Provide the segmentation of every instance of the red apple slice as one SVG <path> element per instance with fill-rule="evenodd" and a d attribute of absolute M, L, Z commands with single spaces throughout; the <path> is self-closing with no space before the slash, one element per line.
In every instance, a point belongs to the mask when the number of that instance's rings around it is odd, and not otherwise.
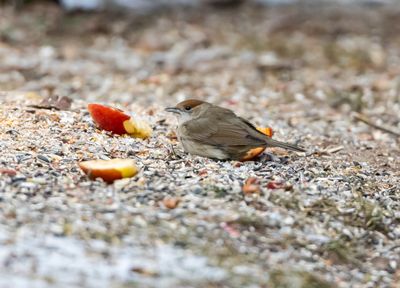
<path fill-rule="evenodd" d="M 97 125 L 101 129 L 112 132 L 116 134 L 127 134 L 123 124 L 125 120 L 129 120 L 131 117 L 120 110 L 115 108 L 99 104 L 88 104 L 88 110 L 93 120 Z"/>
<path fill-rule="evenodd" d="M 128 134 L 134 137 L 145 139 L 151 135 L 152 131 L 151 127 L 145 122 L 139 119 L 134 119 L 120 110 L 112 107 L 99 104 L 88 104 L 88 110 L 93 120 L 99 128 L 120 135 L 124 134 Z"/>
<path fill-rule="evenodd" d="M 265 150 L 265 147 L 259 147 L 249 150 L 247 153 L 242 159 L 241 161 L 249 161 L 254 159 L 259 155 Z M 257 127 L 257 131 L 258 130 L 269 137 L 272 137 L 273 133 L 273 132 L 272 128 L 268 127 Z"/>
<path fill-rule="evenodd" d="M 113 159 L 111 160 L 93 160 L 80 162 L 79 166 L 91 179 L 102 178 L 105 182 L 110 183 L 114 181 L 119 179 L 132 177 L 138 173 L 138 169 L 133 159 Z"/>

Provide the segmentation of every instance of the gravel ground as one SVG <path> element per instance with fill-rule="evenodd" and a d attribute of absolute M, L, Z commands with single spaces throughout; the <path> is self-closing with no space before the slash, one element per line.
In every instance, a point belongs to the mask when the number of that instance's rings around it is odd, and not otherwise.
<path fill-rule="evenodd" d="M 150 15 L 64 13 L 51 5 L 35 5 L 16 12 L 5 5 L 0 12 L 0 91 L 0 159 L 0 287 L 400 287 L 400 160 L 399 137 L 356 120 L 359 113 L 377 125 L 400 131 L 400 45 L 399 6 L 260 7 L 249 5 L 238 9 L 216 9 L 160 11 Z M 184 154 L 175 137 L 176 119 L 162 110 L 188 97 L 203 99 L 229 108 L 258 125 L 273 127 L 276 139 L 299 143 L 310 151 L 305 155 L 270 149 L 255 162 L 216 161 Z M 144 117 L 155 130 L 149 140 L 113 136 L 95 128 L 85 107 L 90 102 L 106 103 Z M 99 180 L 91 181 L 77 168 L 78 161 L 109 158 L 134 158 L 141 169 L 137 176 L 107 185 Z M 62 111 L 34 108 L 43 98 L 53 95 L 68 96 L 74 100 L 70 110 Z M 242 187 L 249 177 L 255 181 L 252 194 Z M 166 199 L 179 202 L 175 208 L 169 210 Z"/>

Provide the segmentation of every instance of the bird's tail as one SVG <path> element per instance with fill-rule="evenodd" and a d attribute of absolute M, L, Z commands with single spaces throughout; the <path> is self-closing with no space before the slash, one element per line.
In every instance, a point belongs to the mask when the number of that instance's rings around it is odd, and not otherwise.
<path fill-rule="evenodd" d="M 274 147 L 278 147 L 294 151 L 301 152 L 305 152 L 307 151 L 302 148 L 298 147 L 297 145 L 288 143 L 275 140 L 271 138 L 267 138 L 266 141 L 267 147 L 269 146 Z"/>

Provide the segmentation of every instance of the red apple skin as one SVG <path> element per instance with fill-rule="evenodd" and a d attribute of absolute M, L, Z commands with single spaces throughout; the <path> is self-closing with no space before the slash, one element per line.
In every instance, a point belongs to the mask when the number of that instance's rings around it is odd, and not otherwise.
<path fill-rule="evenodd" d="M 281 183 L 276 182 L 274 181 L 270 181 L 269 183 L 268 181 L 267 188 L 270 189 L 278 189 L 283 187 L 284 185 Z"/>
<path fill-rule="evenodd" d="M 99 128 L 108 131 L 121 135 L 127 133 L 123 125 L 124 121 L 129 120 L 131 117 L 120 110 L 115 108 L 99 104 L 88 104 L 88 110 L 93 120 Z"/>

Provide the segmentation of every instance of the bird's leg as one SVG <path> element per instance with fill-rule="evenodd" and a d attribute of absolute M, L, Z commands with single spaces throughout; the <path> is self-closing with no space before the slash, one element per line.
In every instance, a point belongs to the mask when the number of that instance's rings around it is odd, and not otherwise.
<path fill-rule="evenodd" d="M 181 159 L 183 158 L 176 153 L 172 144 L 168 144 L 170 145 L 170 152 L 169 150 L 170 154 L 172 154 L 175 158 L 179 159 Z"/>
<path fill-rule="evenodd" d="M 277 156 L 271 153 L 265 152 L 264 151 L 264 155 L 263 155 L 267 161 L 278 162 L 278 163 L 281 162 L 281 159 Z"/>

